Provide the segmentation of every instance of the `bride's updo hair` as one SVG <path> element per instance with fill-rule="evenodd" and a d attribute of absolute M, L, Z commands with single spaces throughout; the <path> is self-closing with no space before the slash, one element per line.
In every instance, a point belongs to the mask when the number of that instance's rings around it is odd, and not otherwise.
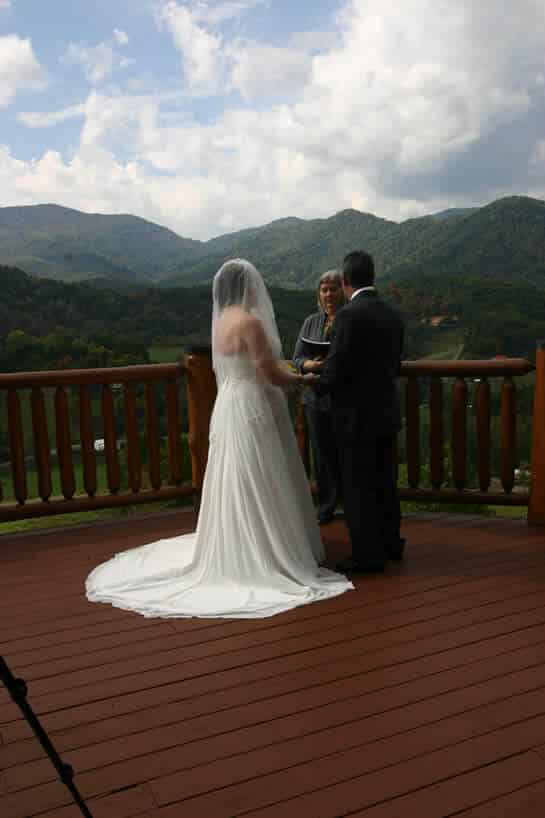
<path fill-rule="evenodd" d="M 218 272 L 214 280 L 213 287 L 213 297 L 220 309 L 230 306 L 238 306 L 244 304 L 248 297 L 248 278 L 246 266 L 240 260 L 233 260 L 225 263 Z"/>

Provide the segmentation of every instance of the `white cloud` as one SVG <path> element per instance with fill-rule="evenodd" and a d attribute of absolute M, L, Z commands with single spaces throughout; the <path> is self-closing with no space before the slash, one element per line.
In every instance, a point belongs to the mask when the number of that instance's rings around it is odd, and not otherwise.
<path fill-rule="evenodd" d="M 188 7 L 179 5 L 175 2 L 167 2 L 161 9 L 158 15 L 159 22 L 165 25 L 182 56 L 185 83 L 188 89 L 195 94 L 212 94 L 218 91 L 223 83 L 224 57 L 222 51 L 222 41 L 220 36 L 207 30 L 198 22 L 199 16 Z"/>
<path fill-rule="evenodd" d="M 83 44 L 71 43 L 62 59 L 68 65 L 79 65 L 82 69 L 87 80 L 93 84 L 98 84 L 107 78 L 113 73 L 114 67 L 114 52 L 112 46 L 107 43 L 100 43 L 95 46 L 87 46 Z"/>
<path fill-rule="evenodd" d="M 48 151 L 37 162 L 20 162 L 6 150 L 0 154 L 0 181 L 6 202 L 58 201 L 80 209 L 131 212 L 165 224 L 183 234 L 201 238 L 287 215 L 322 216 L 352 206 L 398 220 L 451 206 L 478 204 L 514 192 L 545 196 L 545 99 L 543 95 L 545 8 L 538 0 L 519 0 L 518 6 L 499 0 L 429 0 L 351 0 L 339 18 L 336 37 L 327 48 L 297 47 L 292 39 L 284 49 L 237 40 L 238 57 L 232 56 L 235 43 L 197 19 L 195 9 L 171 2 L 162 5 L 162 23 L 180 48 L 191 88 L 203 91 L 235 84 L 247 100 L 245 106 L 234 104 L 232 95 L 224 111 L 206 125 L 197 123 L 163 96 L 91 94 L 85 103 L 80 145 L 70 159 Z M 274 99 L 269 105 L 259 86 Z"/>
<path fill-rule="evenodd" d="M 240 17 L 247 12 L 259 6 L 267 5 L 267 0 L 198 0 L 192 4 L 194 18 L 198 22 L 211 26 L 215 26 Z"/>
<path fill-rule="evenodd" d="M 543 164 L 545 170 L 545 138 L 544 140 L 540 140 L 536 146 L 535 152 L 532 160 L 533 164 Z"/>
<path fill-rule="evenodd" d="M 303 51 L 289 48 L 282 48 L 256 43 L 241 43 L 230 48 L 228 52 L 233 62 L 231 77 L 232 86 L 238 90 L 246 100 L 267 97 L 290 97 L 301 89 L 310 77 L 312 65 L 310 56 Z"/>
<path fill-rule="evenodd" d="M 218 3 L 196 2 L 182 5 L 174 0 L 169 0 L 161 6 L 157 16 L 159 23 L 167 28 L 177 48 L 181 53 L 186 91 L 196 96 L 212 95 L 237 90 L 247 101 L 255 98 L 280 97 L 286 93 L 290 98 L 300 90 L 309 77 L 311 68 L 310 52 L 322 49 L 326 41 L 323 33 L 302 33 L 298 45 L 294 42 L 285 48 L 240 38 L 229 40 L 221 26 L 228 21 L 237 19 L 252 8 L 261 4 L 261 0 L 244 0 Z"/>
<path fill-rule="evenodd" d="M 333 32 L 321 31 L 307 31 L 303 32 L 297 32 L 289 37 L 288 44 L 291 49 L 308 53 L 316 53 L 329 51 L 339 46 L 340 42 L 339 33 L 334 31 Z"/>
<path fill-rule="evenodd" d="M 114 34 L 114 38 L 118 45 L 123 46 L 127 45 L 129 42 L 129 38 L 127 34 L 124 30 L 114 29 L 113 34 Z"/>
<path fill-rule="evenodd" d="M 11 5 L 11 0 L 0 0 L 0 9 L 3 8 L 9 8 Z"/>
<path fill-rule="evenodd" d="M 20 112 L 18 116 L 19 121 L 31 128 L 46 128 L 54 126 L 69 119 L 85 115 L 85 105 L 74 105 L 55 112 Z"/>
<path fill-rule="evenodd" d="M 13 35 L 0 36 L 0 108 L 5 107 L 10 104 L 18 92 L 22 90 L 34 90 L 43 88 L 46 83 L 46 74 L 34 54 L 31 41 Z"/>
<path fill-rule="evenodd" d="M 112 41 L 105 41 L 92 46 L 81 43 L 71 43 L 60 61 L 67 65 L 79 65 L 82 69 L 88 82 L 93 85 L 98 85 L 107 79 L 118 69 L 124 69 L 134 62 L 133 58 L 121 57 L 116 52 L 116 46 L 123 47 L 127 45 L 129 41 L 128 36 L 124 30 L 114 29 Z"/>

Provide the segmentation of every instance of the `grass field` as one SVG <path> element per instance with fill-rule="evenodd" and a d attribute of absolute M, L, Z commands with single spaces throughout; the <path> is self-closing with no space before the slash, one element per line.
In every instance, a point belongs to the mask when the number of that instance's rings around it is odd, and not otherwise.
<path fill-rule="evenodd" d="M 438 330 L 435 335 L 432 341 L 431 346 L 427 353 L 426 357 L 433 360 L 454 360 L 460 358 L 463 351 L 463 332 L 458 329 L 454 328 L 452 329 Z"/>
<path fill-rule="evenodd" d="M 148 348 L 148 351 L 151 363 L 174 363 L 178 362 L 182 359 L 183 353 L 182 347 L 178 345 L 168 346 L 154 345 Z"/>

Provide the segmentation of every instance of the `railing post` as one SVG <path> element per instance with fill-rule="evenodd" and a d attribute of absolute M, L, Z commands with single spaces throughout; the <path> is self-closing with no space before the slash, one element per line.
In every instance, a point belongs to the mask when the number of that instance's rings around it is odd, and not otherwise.
<path fill-rule="evenodd" d="M 533 525 L 545 525 L 545 339 L 537 342 L 534 404 L 533 411 L 531 461 L 531 484 L 528 511 L 528 524 Z"/>
<path fill-rule="evenodd" d="M 198 512 L 208 454 L 210 421 L 217 391 L 215 376 L 212 368 L 211 351 L 209 347 L 196 347 L 189 350 L 184 357 L 184 362 L 187 372 L 187 383 L 189 434 L 188 438 L 192 467 L 192 482 L 195 495 L 195 507 Z"/>

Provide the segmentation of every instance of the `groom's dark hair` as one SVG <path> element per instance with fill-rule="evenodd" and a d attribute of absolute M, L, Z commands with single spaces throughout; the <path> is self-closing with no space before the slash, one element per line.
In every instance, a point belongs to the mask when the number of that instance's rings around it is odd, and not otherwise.
<path fill-rule="evenodd" d="M 375 277 L 374 262 L 372 256 L 365 251 L 359 250 L 350 253 L 346 255 L 343 261 L 343 274 L 344 282 L 355 289 L 373 285 Z"/>

